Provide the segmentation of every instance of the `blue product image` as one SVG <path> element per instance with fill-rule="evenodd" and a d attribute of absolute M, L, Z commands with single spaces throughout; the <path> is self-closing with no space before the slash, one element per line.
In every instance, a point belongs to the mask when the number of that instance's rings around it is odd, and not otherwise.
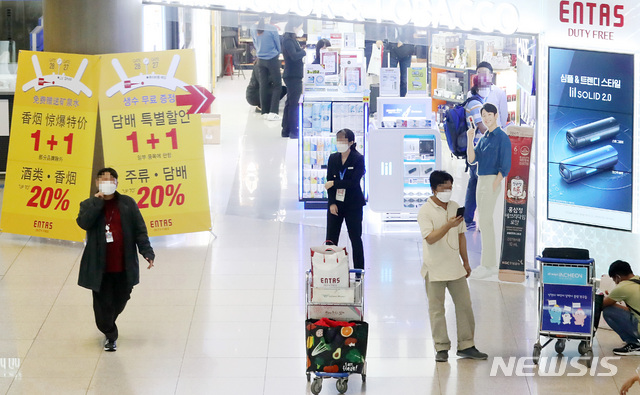
<path fill-rule="evenodd" d="M 572 128 L 566 132 L 566 139 L 569 145 L 572 149 L 576 149 L 607 139 L 611 139 L 619 133 L 620 129 L 620 123 L 613 117 L 609 117 L 595 122 Z"/>
<path fill-rule="evenodd" d="M 560 174 L 565 182 L 572 183 L 587 177 L 613 168 L 618 162 L 618 152 L 610 144 L 597 149 L 580 154 L 566 159 L 560 162 L 559 167 Z"/>

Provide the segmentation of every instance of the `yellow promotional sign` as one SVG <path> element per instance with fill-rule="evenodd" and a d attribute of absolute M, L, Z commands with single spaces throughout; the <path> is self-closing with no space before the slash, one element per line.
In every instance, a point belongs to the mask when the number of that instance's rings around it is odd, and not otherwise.
<path fill-rule="evenodd" d="M 97 56 L 56 53 L 21 51 L 19 56 L 16 88 L 10 136 L 8 159 L 0 227 L 5 232 L 67 240 L 81 241 L 86 233 L 75 224 L 80 202 L 87 198 L 90 186 L 97 117 L 99 61 Z"/>
<path fill-rule="evenodd" d="M 136 200 L 146 222 L 150 236 L 155 236 L 209 230 L 211 225 L 204 159 L 203 138 L 199 114 L 189 114 L 190 105 L 178 105 L 191 100 L 184 100 L 199 95 L 193 85 L 196 73 L 194 54 L 192 50 L 171 51 L 101 55 L 100 94 L 100 114 L 105 163 L 119 173 L 118 190 Z"/>

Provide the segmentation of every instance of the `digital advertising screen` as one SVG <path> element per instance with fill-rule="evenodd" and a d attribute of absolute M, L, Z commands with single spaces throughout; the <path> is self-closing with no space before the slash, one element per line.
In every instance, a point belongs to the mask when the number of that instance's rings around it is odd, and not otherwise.
<path fill-rule="evenodd" d="M 634 55 L 556 48 L 549 48 L 548 166 L 548 219 L 630 231 L 632 222 L 633 111 L 634 101 Z"/>

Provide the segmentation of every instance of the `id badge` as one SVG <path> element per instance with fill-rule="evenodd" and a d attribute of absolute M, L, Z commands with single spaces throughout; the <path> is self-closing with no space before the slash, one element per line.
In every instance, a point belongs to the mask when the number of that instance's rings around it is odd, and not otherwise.
<path fill-rule="evenodd" d="M 346 193 L 346 189 L 338 189 L 336 192 L 336 200 L 342 202 L 344 202 Z"/>
<path fill-rule="evenodd" d="M 113 237 L 112 232 L 108 231 L 106 231 L 106 242 L 108 243 L 112 243 L 114 241 Z"/>

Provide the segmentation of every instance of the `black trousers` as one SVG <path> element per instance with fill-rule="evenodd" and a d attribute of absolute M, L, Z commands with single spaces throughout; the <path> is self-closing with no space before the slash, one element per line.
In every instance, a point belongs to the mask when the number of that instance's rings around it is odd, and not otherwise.
<path fill-rule="evenodd" d="M 279 113 L 279 102 L 282 89 L 282 79 L 280 69 L 280 61 L 277 56 L 268 60 L 258 59 L 258 76 L 260 87 L 260 100 L 262 113 Z"/>
<path fill-rule="evenodd" d="M 104 273 L 99 293 L 93 290 L 93 305 L 96 324 L 99 330 L 111 341 L 117 340 L 118 336 L 118 329 L 115 322 L 120 313 L 123 311 L 130 296 L 132 289 L 127 282 L 126 271 L 118 273 Z"/>
<path fill-rule="evenodd" d="M 353 255 L 354 268 L 359 269 L 364 269 L 364 255 L 362 239 L 362 231 L 363 207 L 352 207 L 339 209 L 337 216 L 332 214 L 327 209 L 327 223 L 326 240 L 333 242 L 336 246 L 338 244 L 340 232 L 343 221 L 345 220 L 352 247 Z"/>
<path fill-rule="evenodd" d="M 285 104 L 282 122 L 282 137 L 286 137 L 297 138 L 299 133 L 299 113 L 298 102 L 302 93 L 302 78 L 285 78 L 284 81 L 287 88 L 287 96 Z"/>

